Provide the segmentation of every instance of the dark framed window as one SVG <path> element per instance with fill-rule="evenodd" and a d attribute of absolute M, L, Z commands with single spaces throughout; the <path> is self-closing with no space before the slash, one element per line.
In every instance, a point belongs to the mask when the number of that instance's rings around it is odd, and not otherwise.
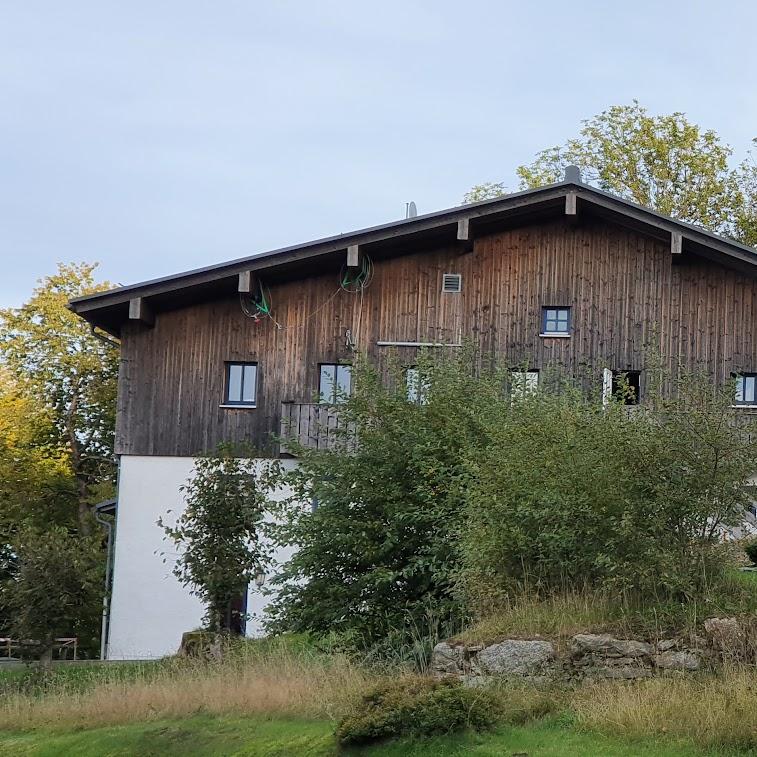
<path fill-rule="evenodd" d="M 538 392 L 539 378 L 539 371 L 535 369 L 523 371 L 513 371 L 511 374 L 511 397 L 515 399 L 520 399 Z"/>
<path fill-rule="evenodd" d="M 542 308 L 542 316 L 541 333 L 544 335 L 556 335 L 565 336 L 570 335 L 571 327 L 571 312 L 569 307 L 563 307 L 549 306 Z"/>
<path fill-rule="evenodd" d="M 249 362 L 226 362 L 226 374 L 224 404 L 248 407 L 255 407 L 257 398 L 257 363 Z"/>
<path fill-rule="evenodd" d="M 635 405 L 639 404 L 640 396 L 640 372 L 629 370 L 625 371 L 617 370 L 612 370 L 611 391 L 612 396 L 620 400 L 626 405 Z"/>
<path fill-rule="evenodd" d="M 430 390 L 430 382 L 429 377 L 422 374 L 418 367 L 410 366 L 405 369 L 406 395 L 409 402 L 416 404 L 424 405 L 428 402 L 428 398 Z"/>
<path fill-rule="evenodd" d="M 351 392 L 351 370 L 352 366 L 347 364 L 320 364 L 319 385 L 319 402 L 327 404 L 338 404 L 345 401 Z"/>
<path fill-rule="evenodd" d="M 735 398 L 735 404 L 740 405 L 747 405 L 752 406 L 757 405 L 757 374 L 753 373 L 742 373 L 735 376 L 736 381 Z"/>

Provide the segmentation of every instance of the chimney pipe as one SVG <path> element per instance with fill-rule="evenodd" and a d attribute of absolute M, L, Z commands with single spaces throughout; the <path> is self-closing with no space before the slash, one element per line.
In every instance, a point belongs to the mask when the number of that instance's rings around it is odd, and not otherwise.
<path fill-rule="evenodd" d="M 581 183 L 581 174 L 580 169 L 574 165 L 570 165 L 565 168 L 565 172 L 564 181 L 574 183 Z"/>

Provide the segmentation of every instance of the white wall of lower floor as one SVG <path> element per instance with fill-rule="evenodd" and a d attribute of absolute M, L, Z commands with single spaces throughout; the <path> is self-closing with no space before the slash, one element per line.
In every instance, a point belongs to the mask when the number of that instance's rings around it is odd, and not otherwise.
<path fill-rule="evenodd" d="M 164 532 L 156 523 L 161 516 L 170 525 L 184 511 L 185 505 L 180 488 L 191 477 L 194 467 L 194 457 L 129 456 L 123 455 L 120 461 L 118 499 L 107 659 L 152 659 L 175 653 L 178 649 L 182 634 L 201 625 L 204 608 L 200 602 L 172 573 L 178 553 L 173 542 L 164 539 Z M 252 616 L 247 624 L 247 635 L 255 636 L 261 633 L 260 616 L 270 600 L 251 585 L 248 597 L 248 613 Z M 281 564 L 291 555 L 291 550 L 279 550 L 274 557 Z M 295 461 L 281 461 L 285 466 L 294 467 Z M 273 498 L 283 498 L 287 492 L 277 492 Z"/>

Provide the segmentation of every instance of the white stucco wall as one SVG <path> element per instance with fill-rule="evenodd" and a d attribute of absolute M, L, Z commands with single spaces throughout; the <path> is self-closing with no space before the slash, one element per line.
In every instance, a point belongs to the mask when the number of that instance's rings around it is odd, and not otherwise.
<path fill-rule="evenodd" d="M 177 652 L 182 633 L 200 626 L 204 610 L 198 599 L 179 583 L 172 572 L 177 553 L 172 542 L 163 540 L 163 530 L 155 523 L 161 515 L 167 523 L 172 523 L 185 508 L 180 488 L 192 474 L 195 459 L 186 457 L 121 456 L 118 501 L 108 653 L 108 659 L 151 659 Z M 252 616 L 247 625 L 247 635 L 258 635 L 261 631 L 259 617 L 269 599 L 261 596 L 252 586 L 248 598 L 248 613 Z M 279 550 L 275 559 L 281 563 L 289 557 L 292 550 Z M 287 467 L 295 465 L 295 461 L 282 461 Z"/>

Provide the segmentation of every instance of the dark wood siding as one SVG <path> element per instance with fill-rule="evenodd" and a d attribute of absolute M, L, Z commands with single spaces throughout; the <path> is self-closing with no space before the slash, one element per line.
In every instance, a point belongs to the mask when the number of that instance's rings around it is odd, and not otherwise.
<path fill-rule="evenodd" d="M 757 370 L 757 336 L 751 326 L 757 310 L 757 280 L 690 254 L 672 256 L 669 244 L 595 218 L 574 226 L 558 221 L 514 229 L 476 239 L 471 253 L 452 246 L 375 262 L 374 280 L 362 296 L 338 290 L 338 275 L 333 272 L 271 286 L 272 316 L 256 322 L 243 314 L 237 296 L 158 314 L 153 329 L 133 323 L 124 330 L 116 450 L 120 454 L 191 455 L 214 448 L 218 442 L 247 440 L 271 452 L 270 435 L 279 431 L 281 401 L 310 402 L 318 388 L 318 363 L 351 360 L 345 332 L 350 331 L 359 348 L 376 360 L 388 350 L 376 341 L 455 342 L 472 338 L 487 352 L 517 365 L 527 361 L 534 369 L 557 363 L 576 373 L 581 368 L 643 369 L 645 345 L 656 340 L 667 362 L 705 370 L 721 381 L 737 370 Z M 258 361 L 258 407 L 254 409 L 222 409 L 224 361 Z M 573 333 L 570 338 L 540 338 L 541 308 L 549 304 L 572 307 Z M 441 293 L 443 273 L 462 273 L 462 294 Z"/>

